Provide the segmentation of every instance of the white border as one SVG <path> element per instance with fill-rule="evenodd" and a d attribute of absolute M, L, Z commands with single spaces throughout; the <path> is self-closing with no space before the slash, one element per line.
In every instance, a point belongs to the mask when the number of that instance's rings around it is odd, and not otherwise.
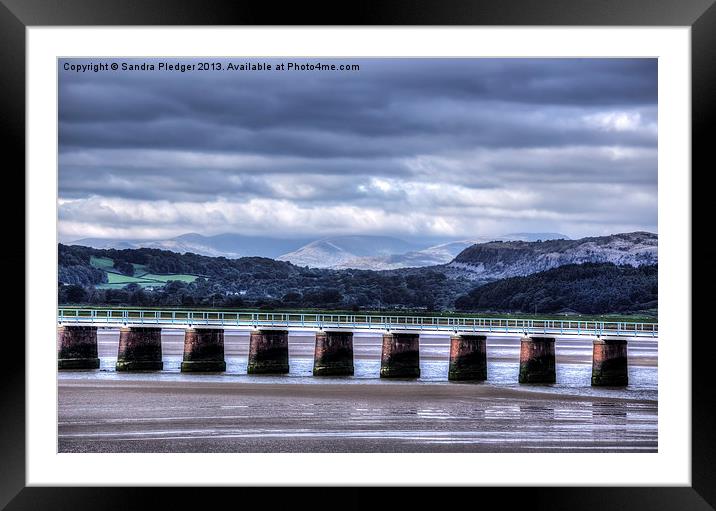
<path fill-rule="evenodd" d="M 345 484 L 624 485 L 690 485 L 690 399 L 690 309 L 690 29 L 686 27 L 656 28 L 298 28 L 34 28 L 27 28 L 27 269 L 27 311 L 32 311 L 32 321 L 27 320 L 27 485 L 270 484 Z M 154 56 L 456 56 L 659 57 L 659 182 L 660 294 L 659 413 L 659 452 L 655 454 L 142 454 L 57 454 L 55 290 L 57 150 L 56 58 L 60 56 Z"/>

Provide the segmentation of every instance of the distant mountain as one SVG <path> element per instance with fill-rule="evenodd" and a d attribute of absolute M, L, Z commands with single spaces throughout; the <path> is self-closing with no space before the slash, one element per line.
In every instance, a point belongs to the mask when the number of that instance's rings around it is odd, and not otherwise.
<path fill-rule="evenodd" d="M 102 249 L 155 248 L 181 253 L 193 253 L 206 256 L 234 258 L 254 256 L 276 258 L 282 254 L 296 249 L 311 241 L 307 239 L 285 239 L 234 234 L 223 234 L 211 236 L 205 236 L 194 233 L 189 233 L 172 238 L 156 240 L 122 240 L 91 238 L 84 238 L 68 244 Z"/>
<path fill-rule="evenodd" d="M 356 269 L 389 270 L 413 267 L 424 267 L 444 264 L 450 261 L 463 250 L 478 242 L 473 240 L 466 240 L 440 244 L 420 250 L 397 254 L 375 257 L 355 257 L 347 259 L 332 267 L 338 269 Z"/>
<path fill-rule="evenodd" d="M 124 249 L 153 248 L 182 253 L 193 253 L 205 256 L 235 258 L 257 256 L 292 262 L 293 264 L 318 268 L 387 270 L 414 267 L 423 267 L 449 263 L 463 250 L 475 244 L 497 240 L 508 241 L 529 241 L 559 239 L 569 239 L 564 235 L 557 233 L 512 233 L 507 235 L 478 237 L 467 240 L 451 241 L 431 246 L 387 236 L 338 236 L 319 239 L 286 239 L 258 236 L 249 236 L 229 233 L 210 236 L 190 233 L 166 239 L 144 240 L 130 240 L 87 238 L 74 241 L 67 244 L 102 249 Z"/>
<path fill-rule="evenodd" d="M 612 263 L 616 265 L 627 265 L 635 267 L 646 265 L 655 265 L 658 261 L 658 235 L 646 232 L 632 232 L 599 237 L 590 237 L 573 240 L 553 240 L 537 242 L 511 241 L 496 241 L 474 245 L 462 251 L 446 266 L 452 275 L 466 277 L 474 280 L 487 281 L 531 274 L 570 264 L 595 263 Z"/>
<path fill-rule="evenodd" d="M 366 258 L 370 259 L 375 258 L 388 257 L 394 254 L 400 254 L 418 249 L 420 246 L 397 238 L 384 236 L 338 236 L 322 239 L 312 242 L 292 252 L 281 255 L 277 260 L 288 261 L 299 266 L 306 266 L 318 268 L 329 268 L 350 267 L 350 261 Z"/>
<path fill-rule="evenodd" d="M 112 248 L 117 249 L 125 249 L 138 248 L 135 241 L 127 240 L 118 240 L 99 238 L 85 238 L 67 243 L 69 245 L 73 245 L 82 246 L 100 249 L 108 249 Z"/>
<path fill-rule="evenodd" d="M 428 247 L 420 250 L 403 253 L 377 257 L 356 257 L 345 260 L 331 267 L 338 269 L 352 268 L 357 269 L 388 270 L 413 267 L 422 267 L 446 264 L 451 261 L 466 248 L 476 244 L 497 240 L 509 241 L 516 240 L 531 241 L 557 239 L 570 239 L 566 236 L 558 233 L 513 233 L 500 236 L 487 236 L 466 240 L 452 241 Z"/>

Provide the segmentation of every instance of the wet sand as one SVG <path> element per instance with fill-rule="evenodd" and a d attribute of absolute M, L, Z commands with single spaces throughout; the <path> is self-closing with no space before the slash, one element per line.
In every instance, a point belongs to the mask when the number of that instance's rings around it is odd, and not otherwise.
<path fill-rule="evenodd" d="M 416 385 L 387 383 L 379 385 L 234 383 L 191 382 L 179 386 L 172 382 L 139 381 L 95 382 L 67 379 L 60 383 L 60 410 L 59 447 L 61 452 L 536 452 L 640 452 L 656 450 L 656 429 L 648 426 L 656 420 L 657 403 L 647 401 L 554 395 L 470 384 Z"/>
<path fill-rule="evenodd" d="M 630 366 L 634 366 L 636 385 L 625 390 L 589 389 L 588 377 L 591 361 L 590 343 L 563 340 L 557 348 L 558 386 L 518 385 L 512 381 L 519 344 L 517 339 L 489 339 L 488 344 L 489 370 L 487 383 L 448 383 L 442 375 L 447 367 L 447 339 L 421 339 L 423 375 L 419 381 L 384 381 L 373 375 L 379 364 L 380 347 L 376 340 L 355 338 L 356 378 L 312 378 L 310 372 L 313 341 L 308 337 L 290 338 L 291 374 L 277 377 L 241 375 L 247 347 L 243 336 L 227 336 L 227 374 L 188 375 L 177 372 L 183 337 L 169 334 L 162 339 L 166 370 L 160 373 L 118 374 L 111 369 L 116 350 L 115 332 L 101 333 L 99 345 L 104 371 L 61 372 L 58 381 L 58 451 L 70 452 L 657 452 L 657 403 L 655 387 L 656 343 L 641 340 L 630 346 Z"/>

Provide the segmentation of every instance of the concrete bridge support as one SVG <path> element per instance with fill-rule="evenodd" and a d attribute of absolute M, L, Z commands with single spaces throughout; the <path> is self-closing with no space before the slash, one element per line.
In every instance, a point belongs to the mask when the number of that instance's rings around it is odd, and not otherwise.
<path fill-rule="evenodd" d="M 385 378 L 416 378 L 420 376 L 419 353 L 419 334 L 405 333 L 384 333 L 382 340 L 382 351 L 380 377 Z"/>
<path fill-rule="evenodd" d="M 316 333 L 313 374 L 315 376 L 349 376 L 354 374 L 353 355 L 353 332 L 334 332 L 330 331 L 326 332 L 321 331 Z"/>
<path fill-rule="evenodd" d="M 288 330 L 273 330 L 264 329 L 251 331 L 250 336 L 247 374 L 284 374 L 289 372 L 288 339 Z"/>
<path fill-rule="evenodd" d="M 226 363 L 224 357 L 224 329 L 200 328 L 189 328 L 185 329 L 183 360 L 181 364 L 181 372 L 221 372 L 226 370 Z"/>
<path fill-rule="evenodd" d="M 519 379 L 519 383 L 556 383 L 555 358 L 555 339 L 548 337 L 523 337 L 521 341 Z"/>
<path fill-rule="evenodd" d="M 58 337 L 59 350 L 58 355 L 58 370 L 71 369 L 97 369 L 100 365 L 97 348 L 97 327 L 89 326 L 60 326 L 57 333 Z"/>
<path fill-rule="evenodd" d="M 450 358 L 448 376 L 448 380 L 452 381 L 471 380 L 483 381 L 487 379 L 486 336 L 482 335 L 460 335 L 456 334 L 451 336 L 450 351 Z"/>
<path fill-rule="evenodd" d="M 118 354 L 116 366 L 116 371 L 157 371 L 163 369 L 161 340 L 161 328 L 141 327 L 121 327 L 120 332 Z"/>
<path fill-rule="evenodd" d="M 594 386 L 628 386 L 627 339 L 617 338 L 598 338 L 593 341 L 593 362 L 591 384 Z"/>

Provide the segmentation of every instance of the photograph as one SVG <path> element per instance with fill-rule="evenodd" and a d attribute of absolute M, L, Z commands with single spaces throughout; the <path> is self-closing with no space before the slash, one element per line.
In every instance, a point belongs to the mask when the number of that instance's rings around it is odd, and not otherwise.
<path fill-rule="evenodd" d="M 659 453 L 658 368 L 658 58 L 640 58 L 258 57 L 62 57 L 57 59 L 57 453 Z"/>
<path fill-rule="evenodd" d="M 345 6 L 237 1 L 159 0 L 0 0 L 0 114 L 5 142 L 7 277 L 24 276 L 24 323 L 8 316 L 2 379 L 0 510 L 122 508 L 151 506 L 222 505 L 228 496 L 270 495 L 271 506 L 294 505 L 303 493 L 317 506 L 359 508 L 385 501 L 395 486 L 402 506 L 424 505 L 424 493 L 459 492 L 478 503 L 493 497 L 532 509 L 716 510 L 714 345 L 702 331 L 708 323 L 713 265 L 704 176 L 714 165 L 716 0 L 615 0 L 371 2 Z"/>

